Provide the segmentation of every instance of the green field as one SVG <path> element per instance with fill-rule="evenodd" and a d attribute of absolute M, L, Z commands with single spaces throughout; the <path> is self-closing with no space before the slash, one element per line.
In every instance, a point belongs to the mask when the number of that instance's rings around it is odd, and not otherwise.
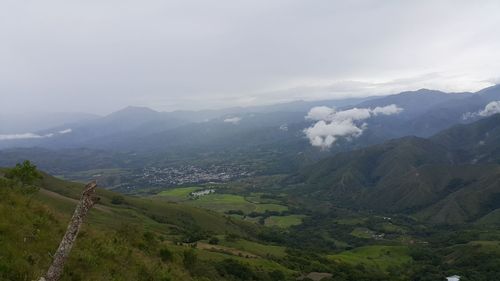
<path fill-rule="evenodd" d="M 286 216 L 274 216 L 268 217 L 265 221 L 265 225 L 268 226 L 275 226 L 283 228 L 286 228 L 295 225 L 301 224 L 303 219 L 306 216 L 302 215 L 290 215 Z"/>
<path fill-rule="evenodd" d="M 247 240 L 240 239 L 236 241 L 224 241 L 220 243 L 220 244 L 225 246 L 243 250 L 262 257 L 273 256 L 282 258 L 286 255 L 285 250 L 286 248 L 282 246 L 267 245 Z"/>
<path fill-rule="evenodd" d="M 367 239 L 371 239 L 372 237 L 375 233 L 371 230 L 367 228 L 361 227 L 356 227 L 351 233 L 351 235 L 360 238 Z"/>
<path fill-rule="evenodd" d="M 279 212 L 289 210 L 286 206 L 277 204 L 265 203 L 260 203 L 250 200 L 243 196 L 231 194 L 220 194 L 218 193 L 201 196 L 195 199 L 189 200 L 189 194 L 194 191 L 202 189 L 202 187 L 183 187 L 163 191 L 157 194 L 155 197 L 160 198 L 165 198 L 169 200 L 178 202 L 182 201 L 188 205 L 220 212 L 226 212 L 232 210 L 240 210 L 247 214 L 253 212 L 263 213 L 266 211 L 275 211 Z M 258 197 L 253 196 L 253 199 L 257 199 Z"/>
<path fill-rule="evenodd" d="M 186 187 L 182 188 L 178 188 L 166 190 L 161 192 L 157 194 L 158 196 L 175 197 L 179 198 L 180 199 L 188 199 L 190 193 L 198 190 L 203 189 L 200 187 Z"/>
<path fill-rule="evenodd" d="M 281 202 L 277 200 L 269 198 L 263 198 L 264 193 L 251 193 L 250 195 L 245 197 L 246 199 L 247 200 L 254 203 L 267 204 L 265 203 L 272 204 L 278 204 Z"/>
<path fill-rule="evenodd" d="M 275 204 L 258 204 L 247 201 L 245 197 L 237 195 L 229 194 L 212 194 L 200 197 L 194 200 L 187 201 L 186 203 L 190 205 L 202 208 L 214 210 L 220 212 L 226 212 L 232 210 L 240 210 L 247 214 L 253 212 L 265 212 L 266 210 L 271 211 L 284 211 L 288 209 L 286 206 Z"/>
<path fill-rule="evenodd" d="M 357 265 L 361 264 L 366 266 L 375 267 L 385 271 L 390 267 L 402 266 L 411 263 L 412 260 L 408 253 L 409 249 L 404 246 L 381 246 L 378 245 L 374 246 L 369 246 L 361 247 L 334 255 L 329 255 L 328 258 L 332 260 L 345 262 L 353 265 Z"/>
<path fill-rule="evenodd" d="M 355 217 L 350 217 L 352 218 L 346 217 L 348 218 L 344 218 L 338 219 L 337 218 L 336 223 L 346 225 L 363 225 L 366 221 L 366 219 L 365 218 Z"/>
<path fill-rule="evenodd" d="M 288 210 L 288 207 L 284 206 L 285 205 L 273 204 L 256 204 L 255 210 L 256 212 L 275 211 L 280 212 Z"/>

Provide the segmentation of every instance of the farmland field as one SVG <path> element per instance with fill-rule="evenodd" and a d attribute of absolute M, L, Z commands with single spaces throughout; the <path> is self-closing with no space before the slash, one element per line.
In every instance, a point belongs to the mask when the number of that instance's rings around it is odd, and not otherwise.
<path fill-rule="evenodd" d="M 243 250 L 262 257 L 266 257 L 268 255 L 279 257 L 283 257 L 286 255 L 285 251 L 285 247 L 281 246 L 267 245 L 241 239 L 235 241 L 223 241 L 221 244 L 225 246 Z"/>
<path fill-rule="evenodd" d="M 276 226 L 280 227 L 285 228 L 295 225 L 302 224 L 302 219 L 306 216 L 302 215 L 290 215 L 286 216 L 272 216 L 266 219 L 265 221 L 265 225 L 268 226 Z"/>
<path fill-rule="evenodd" d="M 200 187 L 186 187 L 182 188 L 178 188 L 162 191 L 159 193 L 158 194 L 159 196 L 176 197 L 180 198 L 181 199 L 187 199 L 190 193 L 198 190 L 202 188 Z"/>
<path fill-rule="evenodd" d="M 288 207 L 279 204 L 269 203 L 260 203 L 257 201 L 249 200 L 245 197 L 240 195 L 219 193 L 212 194 L 201 196 L 195 199 L 190 199 L 188 195 L 192 192 L 203 189 L 203 187 L 183 187 L 162 191 L 155 196 L 169 200 L 178 202 L 182 201 L 186 204 L 197 207 L 207 209 L 223 212 L 239 210 L 246 214 L 253 212 L 263 213 L 267 211 L 273 211 L 280 212 L 288 210 Z M 252 195 L 252 199 L 257 199 L 258 197 Z"/>
<path fill-rule="evenodd" d="M 357 248 L 352 250 L 343 252 L 339 254 L 327 256 L 330 260 L 340 261 L 355 265 L 364 265 L 378 268 L 385 271 L 392 266 L 401 266 L 411 262 L 412 260 L 408 253 L 408 248 L 404 246 L 377 246 L 369 246 Z"/>

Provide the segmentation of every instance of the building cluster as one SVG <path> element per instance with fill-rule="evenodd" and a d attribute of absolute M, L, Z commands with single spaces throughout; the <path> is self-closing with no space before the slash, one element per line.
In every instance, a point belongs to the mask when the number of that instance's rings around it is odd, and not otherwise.
<path fill-rule="evenodd" d="M 247 171 L 246 170 L 236 166 L 224 165 L 213 165 L 206 167 L 200 167 L 192 165 L 185 165 L 183 166 L 159 168 L 161 167 L 150 167 L 144 168 L 140 176 L 140 180 L 145 183 L 152 186 L 174 186 L 178 185 L 202 183 L 213 182 L 223 182 L 238 178 L 247 177 L 252 175 L 252 173 Z"/>

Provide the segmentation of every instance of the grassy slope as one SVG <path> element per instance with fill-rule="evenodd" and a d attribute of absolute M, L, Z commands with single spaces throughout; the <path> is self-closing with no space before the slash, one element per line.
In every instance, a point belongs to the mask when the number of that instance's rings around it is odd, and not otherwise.
<path fill-rule="evenodd" d="M 176 202 L 182 202 L 186 205 L 222 212 L 233 210 L 240 210 L 247 214 L 253 212 L 278 211 L 285 211 L 288 209 L 286 206 L 272 203 L 256 202 L 240 195 L 228 194 L 211 194 L 199 197 L 193 200 L 189 200 L 189 193 L 202 188 L 190 187 L 177 188 L 159 192 L 154 198 L 167 199 L 165 200 Z M 255 200 L 255 197 L 250 198 Z"/>
<path fill-rule="evenodd" d="M 408 254 L 408 248 L 403 246 L 366 246 L 347 251 L 334 255 L 329 256 L 330 259 L 343 261 L 355 265 L 362 264 L 367 266 L 379 268 L 384 271 L 391 267 L 400 266 L 411 263 L 412 259 Z"/>
<path fill-rule="evenodd" d="M 118 206 L 110 203 L 112 198 L 118 194 L 104 190 L 98 190 L 101 201 L 91 212 L 83 227 L 69 260 L 63 280 L 188 280 L 192 278 L 182 263 L 182 252 L 189 248 L 172 244 L 171 240 L 176 238 L 178 233 L 193 229 L 221 235 L 231 233 L 244 237 L 252 236 L 257 226 L 247 223 L 232 220 L 210 211 L 149 199 L 125 197 L 125 203 Z M 43 180 L 38 183 L 42 188 L 39 192 L 29 195 L 22 193 L 20 188 L 10 188 L 6 180 L 2 178 L 0 170 L 0 246 L 0 280 L 32 280 L 38 277 L 46 270 L 51 260 L 48 254 L 55 251 L 82 189 L 82 185 L 64 181 L 45 175 Z M 243 261 L 248 265 L 269 270 L 279 269 L 290 272 L 276 263 L 263 258 L 247 259 L 227 254 L 195 249 L 200 259 L 209 262 L 231 258 Z M 158 257 L 161 248 L 168 248 L 173 254 L 172 260 L 165 262 Z"/>
<path fill-rule="evenodd" d="M 150 278 L 182 278 L 186 281 L 190 279 L 177 261 L 167 264 L 160 261 L 157 251 L 158 247 L 167 246 L 156 238 L 146 243 L 143 237 L 144 231 L 137 226 L 124 224 L 115 230 L 100 225 L 96 228 L 95 217 L 100 216 L 102 211 L 94 209 L 90 220 L 84 225 L 66 266 L 62 280 L 153 280 Z M 69 213 L 59 211 L 58 208 L 52 208 L 50 204 L 55 203 L 62 208 L 66 208 L 69 200 L 52 197 L 49 204 L 41 201 L 38 197 L 24 194 L 18 189 L 12 189 L 1 183 L 0 194 L 0 246 L 2 250 L 0 254 L 0 280 L 33 280 L 42 275 L 48 267 L 51 261 L 50 254 L 54 252 L 64 232 L 69 217 Z M 153 237 L 159 237 L 155 233 Z"/>
<path fill-rule="evenodd" d="M 107 226 L 119 224 L 122 219 L 134 221 L 138 223 L 149 222 L 147 225 L 154 228 L 159 231 L 167 230 L 164 224 L 185 228 L 199 228 L 217 233 L 235 233 L 243 236 L 253 225 L 230 220 L 214 212 L 199 209 L 183 205 L 175 204 L 149 198 L 125 197 L 125 202 L 120 205 L 115 205 L 111 203 L 112 197 L 119 195 L 114 192 L 102 189 L 98 189 L 98 194 L 101 199 L 98 206 L 102 208 L 112 208 L 112 212 L 96 212 L 90 219 L 98 219 Z M 49 190 L 69 198 L 78 199 L 83 185 L 78 183 L 74 183 L 61 180 L 46 175 L 41 183 L 42 188 Z M 74 208 L 68 201 L 60 206 L 56 204 L 57 208 L 64 208 L 61 210 L 68 211 Z M 37 195 L 40 199 L 51 200 L 41 192 Z M 121 220 L 116 220 L 118 216 Z"/>
<path fill-rule="evenodd" d="M 268 217 L 265 221 L 265 225 L 268 226 L 276 226 L 280 227 L 285 228 L 295 225 L 301 224 L 303 219 L 306 216 L 302 215 L 290 215 L 286 216 L 272 216 Z"/>

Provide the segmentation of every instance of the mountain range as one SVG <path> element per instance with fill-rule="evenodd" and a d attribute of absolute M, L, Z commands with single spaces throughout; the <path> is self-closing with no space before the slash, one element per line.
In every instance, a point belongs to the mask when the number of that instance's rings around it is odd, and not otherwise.
<path fill-rule="evenodd" d="M 301 195 L 328 201 L 335 205 L 357 209 L 362 209 L 385 213 L 406 213 L 436 223 L 454 223 L 500 221 L 500 113 L 470 124 L 456 125 L 427 139 L 418 137 L 405 137 L 354 151 L 341 153 L 304 168 L 294 175 L 289 177 L 286 182 L 294 191 Z"/>
<path fill-rule="evenodd" d="M 233 166 L 258 175 L 290 174 L 283 183 L 287 191 L 316 200 L 325 199 L 337 206 L 389 213 L 405 213 L 437 223 L 456 223 L 500 220 L 499 164 L 500 160 L 500 118 L 494 110 L 484 113 L 488 105 L 500 101 L 500 86 L 496 85 L 474 93 L 448 93 L 424 89 L 375 98 L 309 102 L 295 102 L 271 106 L 190 112 L 158 112 L 144 107 L 129 107 L 106 116 L 87 119 L 36 132 L 37 138 L 0 140 L 0 166 L 11 166 L 25 159 L 31 159 L 41 168 L 58 175 L 67 175 L 99 169 L 122 169 L 128 180 L 130 171 L 150 167 L 166 167 L 189 165 L 211 167 L 219 165 Z M 316 122 L 305 118 L 312 106 L 335 107 L 336 112 L 380 108 L 393 105 L 402 110 L 398 115 L 377 115 L 363 121 L 361 134 L 354 137 L 339 138 L 329 149 L 313 147 L 303 131 Z"/>
<path fill-rule="evenodd" d="M 32 133 L 28 138 L 17 135 L 13 138 L 0 137 L 0 149 L 6 150 L 10 148 L 37 147 L 51 150 L 56 154 L 62 151 L 81 149 L 104 150 L 108 154 L 133 154 L 139 158 L 162 163 L 167 159 L 192 159 L 206 154 L 215 155 L 220 159 L 227 159 L 244 153 L 251 158 L 254 151 L 259 151 L 273 156 L 277 163 L 293 163 L 286 171 L 305 164 L 310 164 L 319 159 L 339 152 L 352 150 L 383 142 L 389 139 L 410 136 L 428 137 L 453 125 L 469 123 L 479 119 L 477 115 L 464 119 L 464 114 L 481 111 L 490 102 L 500 100 L 500 86 L 493 86 L 474 93 L 447 93 L 424 89 L 387 96 L 364 99 L 331 100 L 311 102 L 300 101 L 276 105 L 244 108 L 234 108 L 219 110 L 193 111 L 159 112 L 144 107 L 129 107 L 106 116 L 87 119 L 82 121 L 70 122 Z M 327 151 L 322 151 L 310 146 L 303 131 L 314 123 L 304 118 L 309 110 L 316 106 L 334 107 L 340 110 L 381 107 L 394 104 L 403 110 L 400 114 L 388 116 L 376 116 L 368 120 L 361 136 L 349 140 L 341 139 Z M 13 161 L 3 160 L 0 164 L 11 165 L 19 158 Z M 137 166 L 145 164 L 141 159 Z"/>

